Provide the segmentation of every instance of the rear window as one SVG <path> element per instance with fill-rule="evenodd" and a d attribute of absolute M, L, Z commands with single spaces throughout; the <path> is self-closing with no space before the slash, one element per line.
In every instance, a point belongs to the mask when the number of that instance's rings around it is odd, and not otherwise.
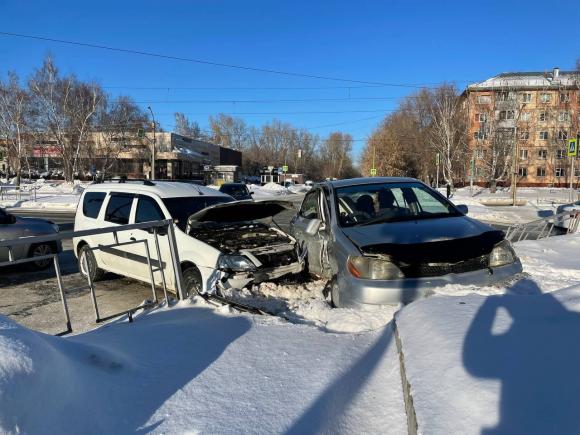
<path fill-rule="evenodd" d="M 145 222 L 156 221 L 165 219 L 164 215 L 162 211 L 157 203 L 153 198 L 145 196 L 139 196 L 136 212 L 135 219 L 135 223 L 140 223 Z"/>
<path fill-rule="evenodd" d="M 106 211 L 105 219 L 106 221 L 122 225 L 128 224 L 132 204 L 134 196 L 130 195 L 112 194 L 109 200 Z"/>
<path fill-rule="evenodd" d="M 106 192 L 87 192 L 84 197 L 83 204 L 83 215 L 90 218 L 97 218 L 99 214 L 102 204 L 106 196 Z"/>

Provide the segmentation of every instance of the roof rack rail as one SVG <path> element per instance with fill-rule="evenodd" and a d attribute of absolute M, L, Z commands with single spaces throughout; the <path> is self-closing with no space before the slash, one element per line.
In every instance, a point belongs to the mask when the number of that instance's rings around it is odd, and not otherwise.
<path fill-rule="evenodd" d="M 120 176 L 122 177 L 116 178 L 111 177 L 103 180 L 100 182 L 121 183 L 130 183 L 128 182 L 142 183 L 147 186 L 155 186 L 156 184 L 152 181 L 148 179 L 129 179 L 125 176 Z"/>

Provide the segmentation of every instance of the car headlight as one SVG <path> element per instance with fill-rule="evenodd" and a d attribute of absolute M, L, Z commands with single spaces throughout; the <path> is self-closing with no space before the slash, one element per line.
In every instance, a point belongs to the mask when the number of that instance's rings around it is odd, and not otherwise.
<path fill-rule="evenodd" d="M 390 280 L 404 278 L 404 276 L 400 269 L 393 263 L 387 260 L 377 258 L 360 256 L 350 256 L 347 261 L 347 268 L 354 277 L 363 279 L 384 280 Z"/>
<path fill-rule="evenodd" d="M 239 255 L 225 255 L 220 257 L 219 264 L 219 269 L 226 269 L 238 272 L 247 271 L 251 271 L 256 269 L 256 267 L 250 260 L 243 256 Z"/>
<path fill-rule="evenodd" d="M 490 255 L 490 259 L 489 264 L 490 267 L 497 267 L 506 265 L 515 262 L 516 258 L 515 253 L 508 240 L 503 240 L 503 241 L 495 245 Z"/>

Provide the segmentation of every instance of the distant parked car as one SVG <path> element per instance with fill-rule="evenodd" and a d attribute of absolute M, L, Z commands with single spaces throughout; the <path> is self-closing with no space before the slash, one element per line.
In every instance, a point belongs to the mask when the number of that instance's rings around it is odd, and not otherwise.
<path fill-rule="evenodd" d="M 0 208 L 0 238 L 5 240 L 58 233 L 59 229 L 57 225 L 49 221 L 43 219 L 18 217 L 8 213 L 4 210 Z M 12 248 L 13 260 L 48 255 L 52 253 L 58 253 L 62 251 L 62 246 L 59 240 L 52 242 L 41 242 L 15 246 Z M 37 269 L 43 269 L 49 266 L 51 262 L 49 258 L 30 263 Z M 0 261 L 9 261 L 9 255 L 8 248 L 1 247 L 0 250 Z"/>
<path fill-rule="evenodd" d="M 320 183 L 306 194 L 298 214 L 291 222 L 291 231 L 302 247 L 307 249 L 307 268 L 310 273 L 329 278 L 328 297 L 333 305 L 353 307 L 407 302 L 428 293 L 435 287 L 448 284 L 487 285 L 513 276 L 522 271 L 521 264 L 504 233 L 466 216 L 467 206 L 454 205 L 442 195 L 418 180 L 407 178 L 359 178 Z"/>
<path fill-rule="evenodd" d="M 578 201 L 568 204 L 561 205 L 557 208 L 556 215 L 564 212 L 571 212 L 570 215 L 556 219 L 555 225 L 558 227 L 563 228 L 569 231 L 574 231 L 576 232 L 580 230 L 578 222 L 579 217 L 572 217 L 576 214 L 572 212 L 580 212 L 580 201 Z"/>
<path fill-rule="evenodd" d="M 220 186 L 219 191 L 228 195 L 232 197 L 237 200 L 252 200 L 252 194 L 249 190 L 246 184 L 240 183 L 225 183 Z"/>

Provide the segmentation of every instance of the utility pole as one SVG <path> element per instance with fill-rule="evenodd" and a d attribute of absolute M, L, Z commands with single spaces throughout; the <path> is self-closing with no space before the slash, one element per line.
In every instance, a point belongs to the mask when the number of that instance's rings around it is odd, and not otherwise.
<path fill-rule="evenodd" d="M 517 132 L 519 120 L 522 112 L 527 103 L 522 103 L 522 105 L 518 112 L 518 115 L 515 121 L 514 134 L 514 140 L 512 170 L 512 181 L 511 185 L 512 189 L 512 206 L 516 206 L 517 196 L 517 188 L 518 166 L 518 141 Z"/>
<path fill-rule="evenodd" d="M 156 125 L 155 121 L 154 114 L 151 107 L 149 105 L 148 108 L 151 113 L 152 118 L 153 136 L 153 140 L 151 158 L 151 180 L 155 180 L 155 170 L 156 138 Z"/>

